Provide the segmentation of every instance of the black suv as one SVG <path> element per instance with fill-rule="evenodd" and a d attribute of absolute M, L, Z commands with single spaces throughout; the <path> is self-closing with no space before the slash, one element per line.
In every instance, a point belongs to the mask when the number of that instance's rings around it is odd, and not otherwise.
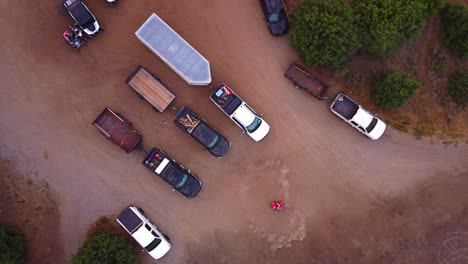
<path fill-rule="evenodd" d="M 283 6 L 282 0 L 260 0 L 261 6 L 270 31 L 273 36 L 281 36 L 287 34 L 289 30 L 289 24 L 286 12 Z"/>
<path fill-rule="evenodd" d="M 197 196 L 201 189 L 202 183 L 199 178 L 174 160 L 169 157 L 165 152 L 156 148 L 152 148 L 146 155 L 142 163 L 148 169 L 160 177 L 172 186 L 176 190 L 187 198 L 193 198 Z"/>

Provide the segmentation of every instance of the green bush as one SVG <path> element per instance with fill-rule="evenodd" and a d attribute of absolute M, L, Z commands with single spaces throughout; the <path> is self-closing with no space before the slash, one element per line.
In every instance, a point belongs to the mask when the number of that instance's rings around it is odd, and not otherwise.
<path fill-rule="evenodd" d="M 393 109 L 401 107 L 415 94 L 416 90 L 420 88 L 421 84 L 416 80 L 412 78 L 407 74 L 401 71 L 394 71 L 386 74 L 374 81 L 372 89 L 372 98 L 375 103 L 380 106 L 387 109 Z"/>
<path fill-rule="evenodd" d="M 463 59 L 468 59 L 468 7 L 454 4 L 449 4 L 447 8 L 442 14 L 442 30 L 440 34 L 441 39 L 443 44 L 452 52 L 458 56 Z"/>
<path fill-rule="evenodd" d="M 355 19 L 364 52 L 372 56 L 383 59 L 393 56 L 398 49 L 406 43 L 420 36 L 429 16 L 433 15 L 440 8 L 444 6 L 445 0 L 353 0 L 353 8 L 355 15 Z"/>
<path fill-rule="evenodd" d="M 293 45 L 302 55 L 306 63 L 311 66 L 318 65 L 329 65 L 336 68 L 344 64 L 348 59 L 360 47 L 357 35 L 357 30 L 354 24 L 352 12 L 351 8 L 340 0 L 305 0 L 301 2 L 294 15 L 294 21 L 290 36 L 290 40 Z"/>
<path fill-rule="evenodd" d="M 102 233 L 86 241 L 80 249 L 77 254 L 72 256 L 70 263 L 73 264 L 133 264 L 137 263 L 137 259 L 132 251 L 132 247 L 124 240 L 120 237 L 112 236 L 106 233 Z"/>
<path fill-rule="evenodd" d="M 449 94 L 454 101 L 458 104 L 464 107 L 468 104 L 468 72 L 460 72 L 456 74 L 450 79 L 449 86 Z"/>
<path fill-rule="evenodd" d="M 17 233 L 12 229 L 4 225 L 0 225 L 0 264 L 21 264 L 25 263 L 26 249 L 26 242 L 23 236 Z"/>

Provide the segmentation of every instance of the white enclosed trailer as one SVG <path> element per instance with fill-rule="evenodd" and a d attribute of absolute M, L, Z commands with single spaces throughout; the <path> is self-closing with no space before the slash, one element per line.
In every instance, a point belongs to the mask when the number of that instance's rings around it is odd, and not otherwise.
<path fill-rule="evenodd" d="M 158 16 L 154 12 L 135 33 L 139 40 L 154 53 L 158 56 L 183 79 L 190 85 L 208 85 L 211 81 L 211 77 L 209 61 L 206 59 Z"/>

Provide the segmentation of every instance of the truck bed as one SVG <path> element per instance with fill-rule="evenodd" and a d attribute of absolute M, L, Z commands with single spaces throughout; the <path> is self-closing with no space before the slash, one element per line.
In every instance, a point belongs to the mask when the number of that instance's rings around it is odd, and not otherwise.
<path fill-rule="evenodd" d="M 107 138 L 112 142 L 117 145 L 119 145 L 122 149 L 128 153 L 132 151 L 135 147 L 142 139 L 142 135 L 138 131 L 134 130 L 132 126 L 125 120 L 120 117 L 117 113 L 113 112 L 110 108 L 106 107 L 101 113 L 94 121 L 92 124 L 94 126 Z"/>
<path fill-rule="evenodd" d="M 156 79 L 159 79 L 151 74 L 140 65 L 139 65 L 126 80 L 126 83 L 146 100 L 160 112 L 163 112 L 170 104 L 176 97 L 163 85 Z"/>
<path fill-rule="evenodd" d="M 211 100 L 225 112 L 229 116 L 233 114 L 233 113 L 243 102 L 228 86 L 223 83 L 222 83 L 212 92 L 210 96 Z"/>
<path fill-rule="evenodd" d="M 346 119 L 349 120 L 354 116 L 359 108 L 359 105 L 357 104 L 351 99 L 347 96 L 343 94 L 338 94 L 337 96 L 330 107 L 333 111 L 341 116 Z"/>
<path fill-rule="evenodd" d="M 120 223 L 127 229 L 130 234 L 134 233 L 143 222 L 130 208 L 126 208 L 117 218 Z"/>
<path fill-rule="evenodd" d="M 314 74 L 313 74 L 311 70 L 305 66 L 296 62 L 293 62 L 285 73 L 285 76 L 292 81 L 295 85 L 311 94 L 319 99 L 323 99 L 327 92 L 330 85 L 320 78 Z"/>
<path fill-rule="evenodd" d="M 190 134 L 191 134 L 200 123 L 201 122 L 201 118 L 199 117 L 192 111 L 187 107 L 183 107 L 179 112 L 175 118 L 175 124 L 180 128 Z"/>

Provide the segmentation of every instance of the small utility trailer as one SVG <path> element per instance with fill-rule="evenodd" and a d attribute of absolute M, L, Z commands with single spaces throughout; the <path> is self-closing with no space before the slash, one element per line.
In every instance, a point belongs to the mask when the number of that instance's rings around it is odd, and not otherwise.
<path fill-rule="evenodd" d="M 140 98 L 146 101 L 152 105 L 154 110 L 158 112 L 163 112 L 173 101 L 175 97 L 162 83 L 160 79 L 155 75 L 149 72 L 140 65 L 136 67 L 136 68 L 125 81 L 137 94 Z"/>

